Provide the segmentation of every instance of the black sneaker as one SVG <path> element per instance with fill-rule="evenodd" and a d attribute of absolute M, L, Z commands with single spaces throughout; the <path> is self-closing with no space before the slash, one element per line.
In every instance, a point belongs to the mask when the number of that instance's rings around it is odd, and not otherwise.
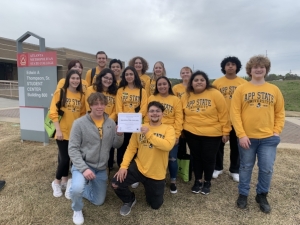
<path fill-rule="evenodd" d="M 175 183 L 171 183 L 170 186 L 170 193 L 175 194 L 177 193 L 177 188 Z"/>
<path fill-rule="evenodd" d="M 131 209 L 136 203 L 136 199 L 135 197 L 134 201 L 133 201 L 129 203 L 124 203 L 120 210 L 120 214 L 123 216 L 124 216 L 128 215 L 131 211 Z"/>
<path fill-rule="evenodd" d="M 267 198 L 267 193 L 260 193 L 262 194 L 257 194 L 255 200 L 256 198 L 256 202 L 259 203 L 260 207 L 260 210 L 265 213 L 270 213 L 271 209 L 271 208 L 268 202 L 266 196 Z"/>
<path fill-rule="evenodd" d="M 210 192 L 211 183 L 208 181 L 207 182 L 205 181 L 202 188 L 201 193 L 201 194 L 208 195 Z"/>
<path fill-rule="evenodd" d="M 239 196 L 236 203 L 237 203 L 238 208 L 245 209 L 247 205 L 247 196 L 240 194 L 239 195 Z"/>
<path fill-rule="evenodd" d="M 195 180 L 194 186 L 193 186 L 191 190 L 192 190 L 192 192 L 196 194 L 200 193 L 201 189 L 202 189 L 203 183 L 198 180 Z"/>

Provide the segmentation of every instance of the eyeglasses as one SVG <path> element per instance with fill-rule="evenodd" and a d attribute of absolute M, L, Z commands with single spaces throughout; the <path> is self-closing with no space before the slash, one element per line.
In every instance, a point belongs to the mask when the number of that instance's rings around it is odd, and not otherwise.
<path fill-rule="evenodd" d="M 161 113 L 163 111 L 159 110 L 150 110 L 147 112 L 152 113 L 156 113 L 154 112 L 158 113 Z"/>
<path fill-rule="evenodd" d="M 106 80 L 111 81 L 113 81 L 113 78 L 109 78 L 104 76 L 103 78 Z"/>

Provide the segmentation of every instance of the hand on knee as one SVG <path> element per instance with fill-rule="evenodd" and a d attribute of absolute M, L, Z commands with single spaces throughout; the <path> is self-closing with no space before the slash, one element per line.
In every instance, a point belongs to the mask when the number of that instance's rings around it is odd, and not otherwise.
<path fill-rule="evenodd" d="M 118 187 L 116 178 L 114 178 L 116 177 L 112 178 L 111 182 L 111 186 L 113 189 L 117 189 Z"/>
<path fill-rule="evenodd" d="M 118 187 L 118 185 L 116 183 L 112 182 L 111 185 L 113 189 L 117 189 Z"/>

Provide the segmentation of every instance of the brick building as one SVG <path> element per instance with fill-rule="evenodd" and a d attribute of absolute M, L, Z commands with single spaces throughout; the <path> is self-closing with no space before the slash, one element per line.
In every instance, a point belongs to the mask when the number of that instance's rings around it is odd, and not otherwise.
<path fill-rule="evenodd" d="M 46 51 L 57 51 L 57 75 L 58 73 L 57 81 L 64 77 L 67 71 L 67 65 L 71 60 L 76 59 L 80 61 L 83 65 L 83 79 L 87 70 L 96 66 L 96 60 L 95 55 L 97 51 L 104 50 L 106 49 L 96 49 L 94 54 L 87 53 L 75 50 L 66 48 L 52 48 L 46 47 Z M 0 37 L 0 80 L 13 80 L 18 81 L 17 68 L 17 53 L 16 40 L 8 39 Z M 30 44 L 25 42 L 23 44 L 23 52 L 32 52 L 39 51 L 39 46 L 34 44 Z M 110 59 L 109 57 L 108 62 L 109 64 Z M 123 66 L 124 68 L 124 62 L 122 62 Z"/>

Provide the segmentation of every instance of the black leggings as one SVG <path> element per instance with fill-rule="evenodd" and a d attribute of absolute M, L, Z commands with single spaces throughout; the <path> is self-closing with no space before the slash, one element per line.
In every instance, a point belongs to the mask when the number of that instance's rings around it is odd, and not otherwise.
<path fill-rule="evenodd" d="M 60 141 L 61 140 L 56 140 L 58 147 L 59 151 L 58 154 L 58 164 L 56 174 L 56 178 L 57 180 L 61 180 L 62 177 L 67 177 L 69 172 L 69 168 L 70 158 L 68 154 L 68 145 L 69 141 L 68 140 L 64 140 Z"/>
<path fill-rule="evenodd" d="M 193 159 L 193 168 L 196 180 L 201 180 L 204 172 L 204 180 L 207 181 L 211 181 L 213 172 L 215 167 L 216 157 L 217 152 L 219 148 L 219 146 L 222 140 L 221 136 L 216 137 L 200 136 L 196 135 L 185 130 L 184 129 L 184 134 L 192 155 Z"/>
<path fill-rule="evenodd" d="M 230 146 L 230 166 L 229 171 L 232 173 L 239 173 L 240 162 L 238 144 L 237 137 L 235 131 L 233 126 L 229 136 Z M 223 170 L 223 166 L 224 150 L 225 143 L 221 142 L 219 149 L 217 153 L 216 159 L 216 163 L 215 170 Z"/>

